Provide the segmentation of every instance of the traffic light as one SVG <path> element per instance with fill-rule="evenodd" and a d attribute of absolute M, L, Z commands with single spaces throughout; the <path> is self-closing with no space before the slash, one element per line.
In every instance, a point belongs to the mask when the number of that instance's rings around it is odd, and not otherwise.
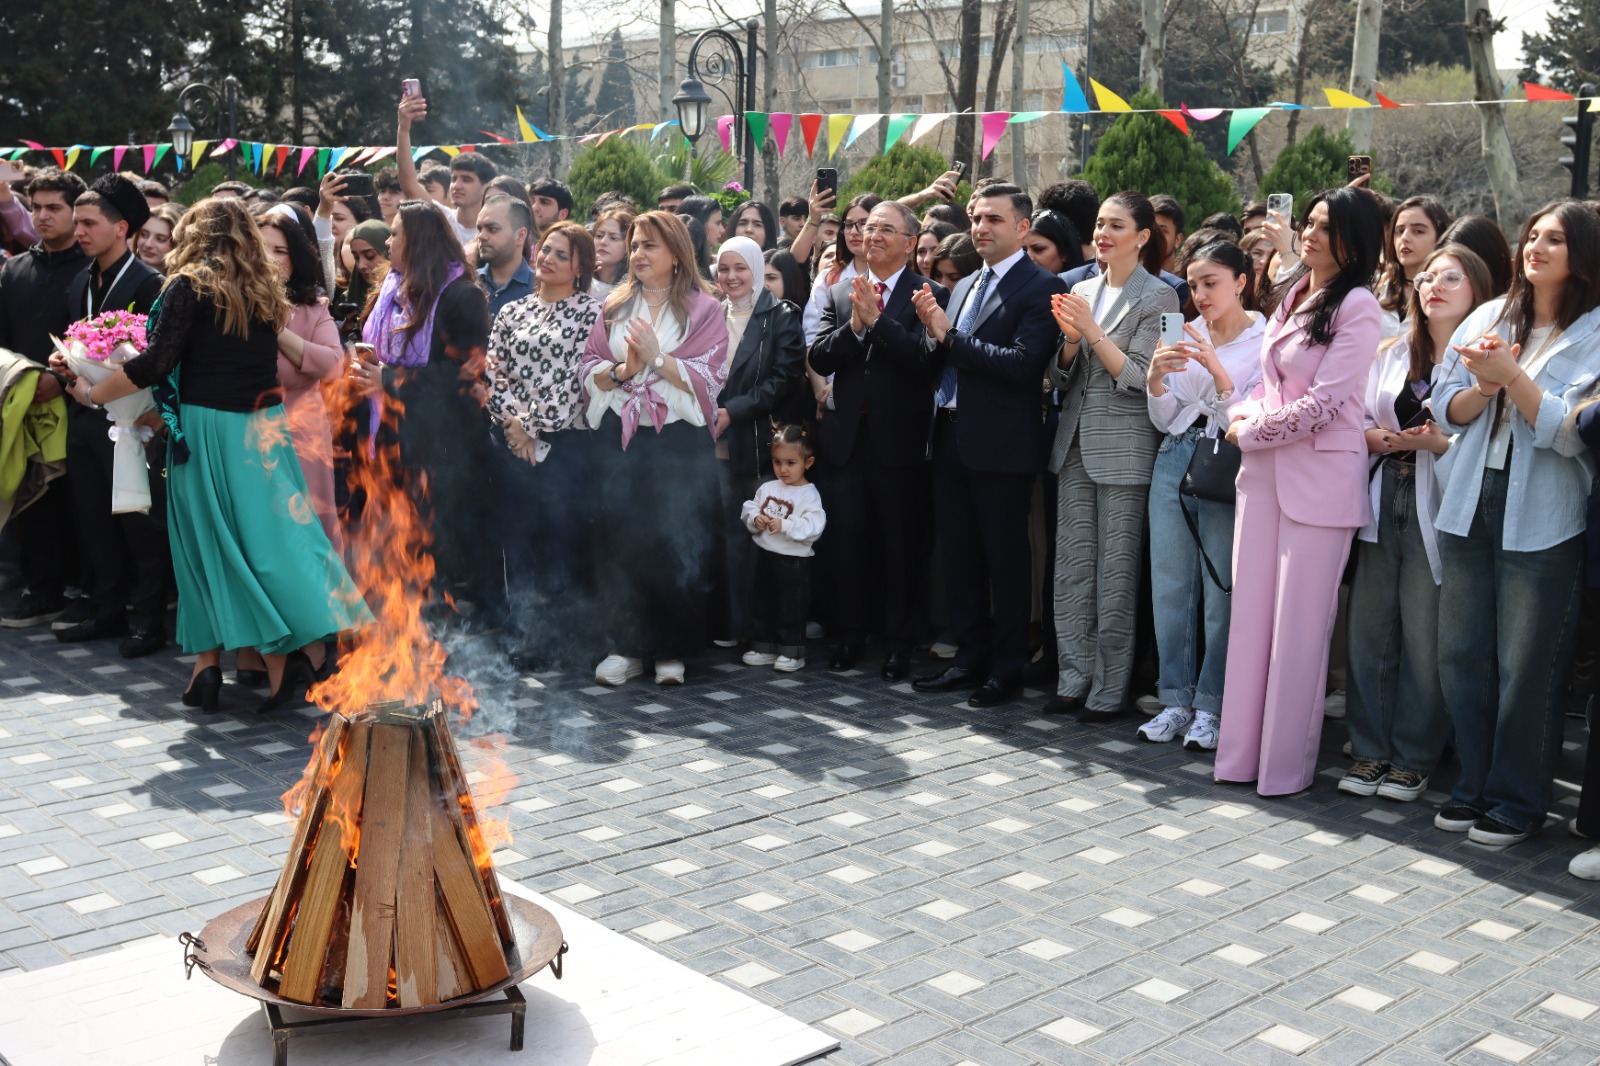
<path fill-rule="evenodd" d="M 1559 163 L 1571 172 L 1571 196 L 1576 199 L 1588 199 L 1590 192 L 1590 162 L 1595 115 L 1588 110 L 1590 100 L 1598 93 L 1594 85 L 1586 83 L 1580 87 L 1577 114 L 1563 117 L 1562 122 L 1570 130 L 1560 138 L 1568 153 L 1559 159 Z"/>

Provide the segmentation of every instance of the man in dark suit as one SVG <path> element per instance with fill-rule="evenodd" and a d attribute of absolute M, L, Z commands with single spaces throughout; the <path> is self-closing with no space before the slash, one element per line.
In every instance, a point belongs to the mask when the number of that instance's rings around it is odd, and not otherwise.
<path fill-rule="evenodd" d="M 918 236 L 919 222 L 913 210 L 893 201 L 874 207 L 863 230 L 866 271 L 831 288 L 809 362 L 816 374 L 832 374 L 835 406 L 820 423 L 819 444 L 825 471 L 819 481 L 827 500 L 840 638 L 829 663 L 833 670 L 848 670 L 859 657 L 871 616 L 867 600 L 873 527 L 882 545 L 883 630 L 887 654 L 880 674 L 885 681 L 902 682 L 909 672 L 910 654 L 926 618 L 931 506 L 928 448 L 938 370 L 911 297 L 926 285 L 935 304 L 943 306 L 948 291 L 907 267 Z"/>
<path fill-rule="evenodd" d="M 951 666 L 939 675 L 916 680 L 918 691 L 941 692 L 975 687 L 970 706 L 991 708 L 1020 695 L 1027 654 L 1032 591 L 1028 527 L 1029 497 L 1043 457 L 1042 389 L 1044 372 L 1061 339 L 1050 309 L 1051 296 L 1067 290 L 1060 279 L 1031 262 L 1020 245 L 1032 214 L 1031 198 L 1016 186 L 1002 183 L 985 187 L 972 205 L 972 238 L 985 266 L 956 285 L 945 311 L 926 288 L 912 299 L 941 369 L 933 449 L 935 510 L 951 622 L 959 649 Z"/>
<path fill-rule="evenodd" d="M 152 501 L 149 514 L 111 514 L 113 453 L 105 412 L 69 400 L 68 457 L 74 506 L 82 543 L 92 563 L 93 580 L 89 611 L 55 630 L 58 641 L 72 643 L 121 636 L 120 654 L 128 658 L 152 654 L 165 645 L 164 618 L 170 559 L 165 522 L 164 443 L 157 437 L 146 446 Z M 141 228 L 151 212 L 135 183 L 114 173 L 98 180 L 73 204 L 77 242 L 91 260 L 67 290 L 72 319 L 91 319 L 109 311 L 128 310 L 147 315 L 162 286 L 160 275 L 128 250 L 128 236 Z"/>

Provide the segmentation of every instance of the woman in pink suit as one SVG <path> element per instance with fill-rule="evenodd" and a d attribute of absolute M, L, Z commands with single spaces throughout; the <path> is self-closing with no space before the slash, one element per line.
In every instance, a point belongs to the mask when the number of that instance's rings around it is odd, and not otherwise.
<path fill-rule="evenodd" d="M 1263 344 L 1263 380 L 1233 412 L 1227 437 L 1244 452 L 1238 479 L 1232 615 L 1215 775 L 1218 781 L 1256 784 L 1261 795 L 1287 795 L 1307 788 L 1313 779 L 1319 746 L 1326 670 L 1340 580 L 1354 535 L 1370 518 L 1362 397 L 1382 333 L 1382 310 L 1369 288 L 1378 266 L 1384 224 L 1377 201 L 1363 189 L 1341 188 L 1313 197 L 1301 230 L 1301 262 L 1308 272 L 1293 282 L 1269 322 Z"/>

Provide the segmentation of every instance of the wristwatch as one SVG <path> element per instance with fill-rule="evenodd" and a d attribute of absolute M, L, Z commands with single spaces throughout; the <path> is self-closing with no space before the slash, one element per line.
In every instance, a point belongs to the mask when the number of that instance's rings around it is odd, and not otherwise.
<path fill-rule="evenodd" d="M 658 354 L 651 364 L 653 368 L 659 371 L 665 366 L 666 354 Z"/>

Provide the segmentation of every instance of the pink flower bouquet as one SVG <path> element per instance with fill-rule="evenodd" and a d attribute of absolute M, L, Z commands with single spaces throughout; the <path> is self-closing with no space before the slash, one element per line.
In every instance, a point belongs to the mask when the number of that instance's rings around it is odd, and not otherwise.
<path fill-rule="evenodd" d="M 67 342 L 52 338 L 73 373 L 95 385 L 109 378 L 124 362 L 140 353 L 147 343 L 146 316 L 126 311 L 111 311 L 88 320 L 73 323 L 67 330 Z M 111 513 L 148 513 L 152 502 L 144 445 L 150 438 L 150 431 L 136 425 L 138 419 L 156 406 L 150 389 L 142 390 L 105 404 L 108 420 L 114 423 L 107 432 L 114 443 Z"/>

